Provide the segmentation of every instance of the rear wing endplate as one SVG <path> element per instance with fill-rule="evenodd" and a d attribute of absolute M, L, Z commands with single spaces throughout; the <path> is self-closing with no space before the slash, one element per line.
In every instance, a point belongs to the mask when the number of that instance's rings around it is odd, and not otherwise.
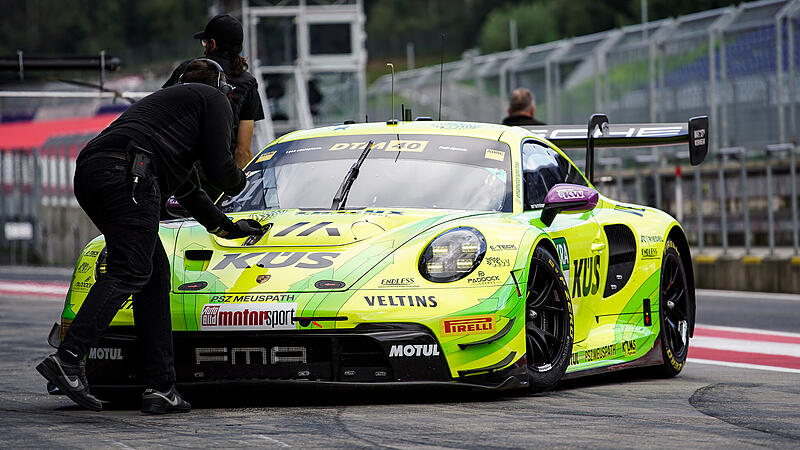
<path fill-rule="evenodd" d="M 594 159 L 594 148 L 652 147 L 688 144 L 691 165 L 699 165 L 705 159 L 708 149 L 708 116 L 693 117 L 685 123 L 608 124 L 608 117 L 602 114 L 594 114 L 590 120 L 588 129 L 583 125 L 562 125 L 525 127 L 535 135 L 546 139 L 563 149 L 587 148 L 587 164 L 590 174 L 594 171 L 590 164 Z"/>

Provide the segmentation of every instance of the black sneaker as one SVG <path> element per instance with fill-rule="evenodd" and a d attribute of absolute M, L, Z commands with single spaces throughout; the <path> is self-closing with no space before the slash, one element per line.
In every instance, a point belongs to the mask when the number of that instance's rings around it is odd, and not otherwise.
<path fill-rule="evenodd" d="M 61 361 L 55 353 L 50 355 L 35 368 L 38 372 L 76 403 L 85 408 L 95 411 L 102 411 L 102 403 L 95 397 L 89 393 L 88 387 L 88 383 L 85 372 L 85 361 L 80 361 L 79 364 L 69 364 Z"/>
<path fill-rule="evenodd" d="M 191 411 L 191 405 L 180 397 L 174 385 L 170 389 L 165 392 L 161 392 L 155 389 L 146 389 L 142 396 L 142 401 L 141 412 L 150 414 L 186 413 Z"/>

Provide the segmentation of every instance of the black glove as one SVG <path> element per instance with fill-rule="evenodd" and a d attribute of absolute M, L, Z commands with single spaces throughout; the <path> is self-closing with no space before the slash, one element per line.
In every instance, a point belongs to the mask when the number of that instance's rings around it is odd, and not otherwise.
<path fill-rule="evenodd" d="M 219 237 L 227 239 L 236 239 L 250 236 L 263 234 L 264 232 L 259 222 L 252 219 L 240 219 L 235 222 L 229 221 L 211 232 Z"/>

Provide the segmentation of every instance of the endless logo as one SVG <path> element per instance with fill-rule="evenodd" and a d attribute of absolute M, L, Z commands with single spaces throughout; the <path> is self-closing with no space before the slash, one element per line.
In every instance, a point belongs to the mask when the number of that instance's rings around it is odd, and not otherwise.
<path fill-rule="evenodd" d="M 389 357 L 408 357 L 417 356 L 415 357 L 423 356 L 427 357 L 440 355 L 437 344 L 426 344 L 422 345 L 416 344 L 418 345 L 393 345 L 390 350 Z"/>
<path fill-rule="evenodd" d="M 297 303 L 260 303 L 232 304 L 225 303 L 221 304 L 205 304 L 201 314 L 200 330 L 219 330 L 292 330 L 296 329 L 295 322 Z"/>
<path fill-rule="evenodd" d="M 442 336 L 450 336 L 472 334 L 483 334 L 492 333 L 495 329 L 495 320 L 493 315 L 487 316 L 471 316 L 442 319 L 440 328 Z"/>
<path fill-rule="evenodd" d="M 589 295 L 590 291 L 594 296 L 598 290 L 600 282 L 600 256 L 596 255 L 593 257 L 584 258 L 573 261 L 574 274 L 572 292 L 572 297 L 576 298 Z"/>

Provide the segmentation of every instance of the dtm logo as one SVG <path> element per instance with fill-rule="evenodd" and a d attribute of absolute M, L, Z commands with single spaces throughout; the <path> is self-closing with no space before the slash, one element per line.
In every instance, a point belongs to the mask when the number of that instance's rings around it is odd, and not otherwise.
<path fill-rule="evenodd" d="M 417 357 L 421 356 L 428 357 L 440 355 L 437 344 L 417 344 L 415 345 L 393 345 L 390 350 L 389 357 Z"/>
<path fill-rule="evenodd" d="M 91 348 L 89 352 L 88 358 L 96 360 L 123 360 L 121 348 Z"/>

